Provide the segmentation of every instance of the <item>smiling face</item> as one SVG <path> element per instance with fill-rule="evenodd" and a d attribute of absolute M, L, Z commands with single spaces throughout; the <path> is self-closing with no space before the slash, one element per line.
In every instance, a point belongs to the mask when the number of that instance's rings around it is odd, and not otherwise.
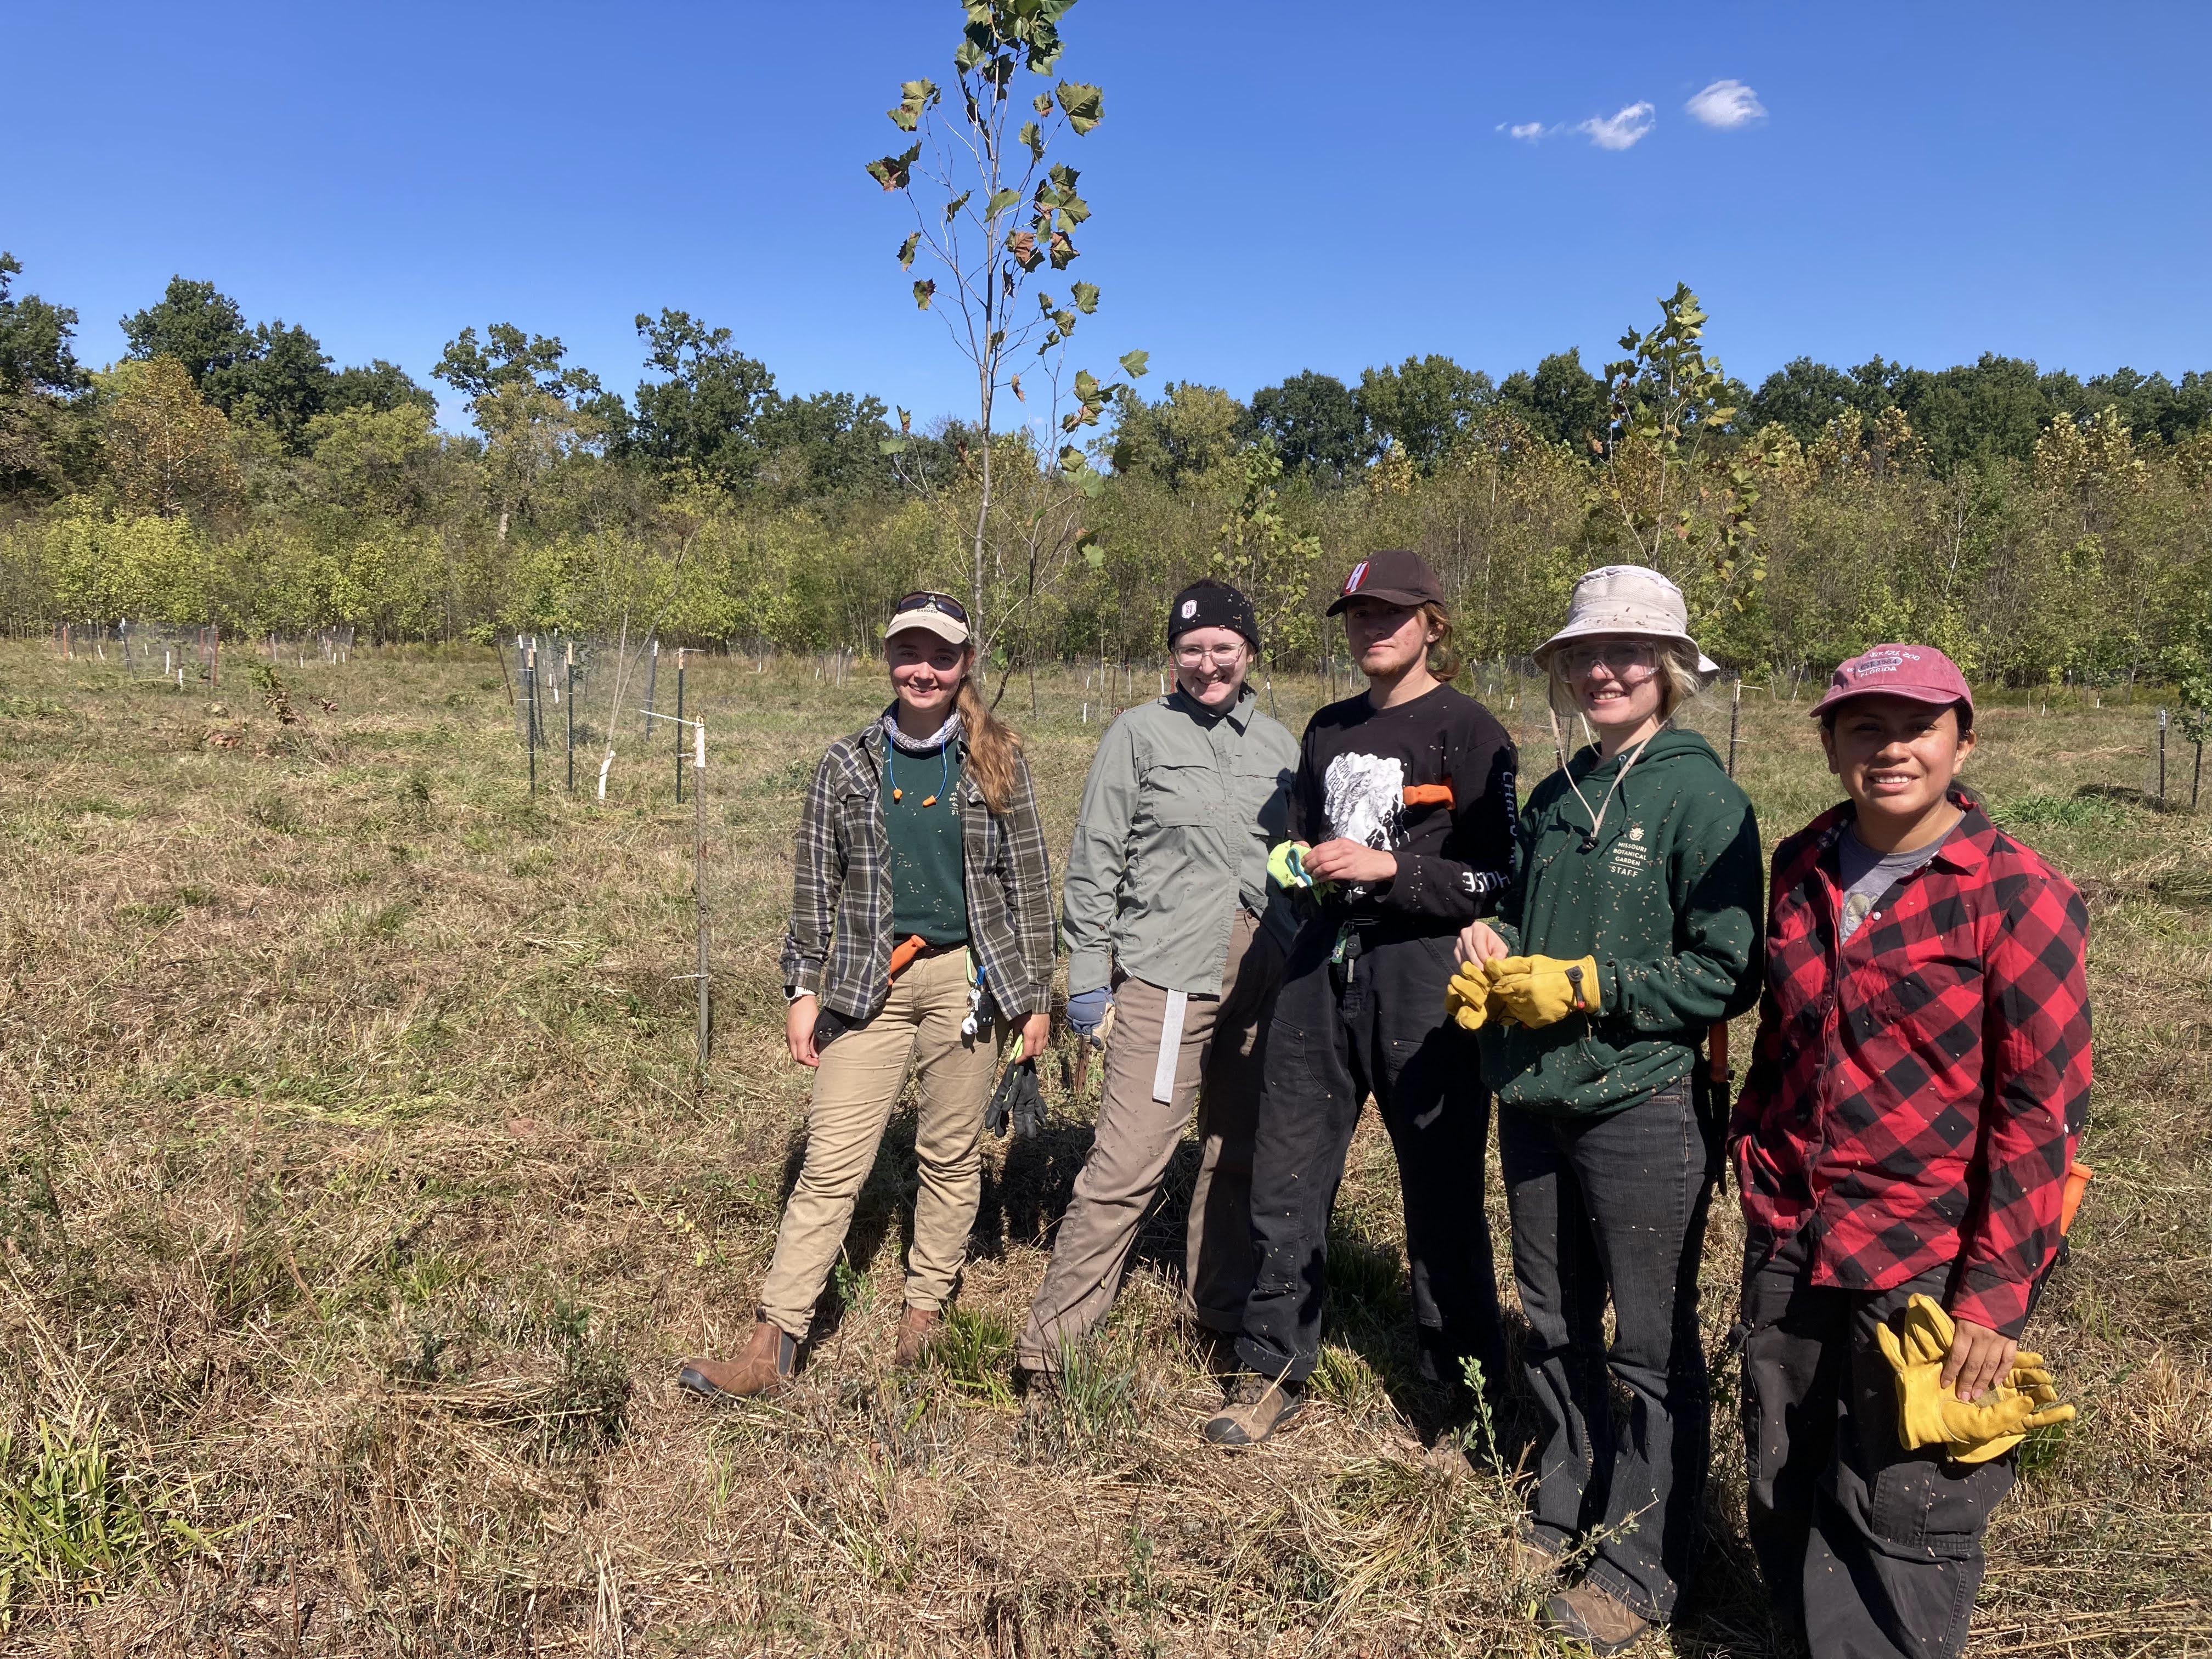
<path fill-rule="evenodd" d="M 1425 661 L 1428 647 L 1437 635 L 1417 607 L 1401 605 L 1375 599 L 1354 598 L 1342 613 L 1347 646 L 1367 678 L 1391 684 Z"/>
<path fill-rule="evenodd" d="M 1648 637 L 1619 635 L 1594 635 L 1576 639 L 1559 647 L 1559 666 L 1577 707 L 1593 728 L 1601 732 L 1634 732 L 1663 717 L 1664 679 L 1659 653 L 1662 647 Z"/>
<path fill-rule="evenodd" d="M 1890 695 L 1868 695 L 1844 702 L 1822 728 L 1822 742 L 1832 769 L 1859 810 L 1862 823 L 1884 840 L 1888 830 L 1908 830 L 1942 807 L 1949 787 L 1975 745 L 1972 731 L 1960 732 L 1957 708 Z"/>
<path fill-rule="evenodd" d="M 1220 709 L 1233 704 L 1239 695 L 1252 660 L 1249 643 L 1234 629 L 1218 627 L 1194 628 L 1177 637 L 1173 647 L 1177 687 L 1188 697 L 1207 709 Z"/>
<path fill-rule="evenodd" d="M 968 671 L 971 653 L 966 647 L 953 644 L 926 629 L 903 629 L 886 641 L 885 652 L 891 680 L 903 712 L 913 719 L 901 723 L 921 735 L 941 725 L 952 711 L 958 688 Z"/>

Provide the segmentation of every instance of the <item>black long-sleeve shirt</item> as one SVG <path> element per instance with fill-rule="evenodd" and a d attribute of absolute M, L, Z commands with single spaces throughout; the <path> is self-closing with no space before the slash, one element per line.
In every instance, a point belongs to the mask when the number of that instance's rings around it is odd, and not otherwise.
<path fill-rule="evenodd" d="M 1516 749 L 1504 728 L 1480 702 L 1449 685 L 1441 685 L 1406 703 L 1377 711 L 1364 694 L 1321 708 L 1307 726 L 1290 799 L 1292 837 L 1314 844 L 1340 836 L 1395 854 L 1399 873 L 1389 882 L 1340 888 L 1329 903 L 1363 927 L 1424 934 L 1457 928 L 1487 911 L 1511 878 L 1516 840 Z"/>

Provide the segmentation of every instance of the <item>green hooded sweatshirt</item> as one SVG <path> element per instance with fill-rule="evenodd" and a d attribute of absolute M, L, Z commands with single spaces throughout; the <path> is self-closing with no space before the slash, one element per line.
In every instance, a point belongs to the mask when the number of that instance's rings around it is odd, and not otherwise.
<path fill-rule="evenodd" d="M 1758 1000 L 1761 972 L 1762 866 L 1753 809 L 1702 737 L 1669 727 L 1653 737 L 1622 777 L 1620 756 L 1605 762 L 1589 747 L 1537 786 L 1520 817 L 1520 866 L 1492 924 L 1517 954 L 1596 959 L 1600 1006 L 1539 1029 L 1488 1023 L 1480 1031 L 1486 1076 L 1503 1103 L 1552 1115 L 1602 1116 L 1637 1103 L 1692 1073 L 1696 1048 L 1713 1023 L 1745 1012 Z M 1595 843 L 1588 844 L 1594 812 L 1603 819 Z"/>

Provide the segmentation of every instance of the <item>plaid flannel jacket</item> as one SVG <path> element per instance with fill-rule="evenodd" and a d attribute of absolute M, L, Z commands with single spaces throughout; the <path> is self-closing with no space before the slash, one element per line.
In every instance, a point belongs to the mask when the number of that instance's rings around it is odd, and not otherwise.
<path fill-rule="evenodd" d="M 1970 794 L 1953 791 L 1966 815 L 1941 852 L 1883 895 L 1854 936 L 1838 945 L 1838 840 L 1854 810 L 1847 802 L 1783 842 L 1774 854 L 1765 982 L 1752 1068 L 1732 1123 L 1731 1144 L 1752 1248 L 1769 1252 L 1801 1228 L 1811 1228 L 1813 1282 L 1859 1290 L 1887 1290 L 1942 1263 L 1954 1263 L 1948 1305 L 1954 1315 L 2016 1337 L 2026 1322 L 2032 1288 L 2057 1249 L 2062 1183 L 2086 1120 L 2091 1076 L 2090 1023 L 2086 991 L 2087 911 L 2076 890 L 2033 852 L 1996 830 Z"/>
<path fill-rule="evenodd" d="M 892 903 L 887 829 L 881 809 L 880 781 L 886 738 L 878 722 L 830 744 L 811 784 L 794 842 L 794 902 L 780 963 L 789 991 L 817 994 L 825 1006 L 857 1022 L 879 1012 L 888 997 Z M 1026 764 L 1017 761 L 1015 797 L 1004 814 L 992 812 L 971 777 L 957 787 L 963 825 L 963 872 L 971 948 L 985 977 L 984 1013 L 1007 1019 L 1048 1009 L 1054 961 L 1054 936 L 1046 842 Z"/>

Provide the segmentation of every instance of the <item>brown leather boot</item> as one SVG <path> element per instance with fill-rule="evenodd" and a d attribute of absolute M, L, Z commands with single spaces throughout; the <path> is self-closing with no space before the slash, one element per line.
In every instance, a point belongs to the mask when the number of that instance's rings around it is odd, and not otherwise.
<path fill-rule="evenodd" d="M 796 1341 L 769 1320 L 758 1319 L 744 1350 L 734 1361 L 723 1362 L 703 1358 L 686 1359 L 679 1370 L 679 1386 L 711 1399 L 717 1396 L 756 1397 L 775 1393 L 788 1386 L 795 1365 Z"/>
<path fill-rule="evenodd" d="M 1613 1654 L 1628 1649 L 1650 1626 L 1649 1621 L 1594 1583 L 1585 1581 L 1546 1600 L 1541 1623 L 1554 1634 L 1586 1644 L 1597 1655 Z"/>
<path fill-rule="evenodd" d="M 1260 1444 L 1291 1421 L 1304 1409 L 1302 1385 L 1246 1372 L 1240 1374 L 1221 1413 L 1207 1422 L 1203 1431 L 1206 1439 L 1216 1444 L 1239 1447 Z"/>
<path fill-rule="evenodd" d="M 939 1333 L 942 1322 L 941 1310 L 920 1309 L 910 1305 L 905 1308 L 898 1327 L 893 1360 L 894 1366 L 902 1369 L 914 1367 L 921 1363 L 929 1345 Z"/>

